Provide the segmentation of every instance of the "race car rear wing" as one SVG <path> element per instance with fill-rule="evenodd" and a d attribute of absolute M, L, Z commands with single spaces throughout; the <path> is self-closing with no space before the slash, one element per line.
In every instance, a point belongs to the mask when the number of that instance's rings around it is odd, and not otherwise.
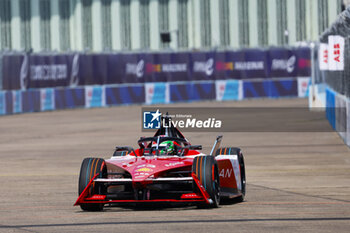
<path fill-rule="evenodd" d="M 221 135 L 217 136 L 217 137 L 210 153 L 210 155 L 214 156 L 216 151 L 218 151 L 216 150 L 220 148 L 220 147 L 223 136 L 224 135 Z"/>

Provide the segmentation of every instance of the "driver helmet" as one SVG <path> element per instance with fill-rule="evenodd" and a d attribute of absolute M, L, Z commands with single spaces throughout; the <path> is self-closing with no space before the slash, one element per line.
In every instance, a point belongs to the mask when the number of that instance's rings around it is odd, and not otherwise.
<path fill-rule="evenodd" d="M 161 143 L 160 142 L 159 149 L 161 149 L 161 154 L 175 155 L 176 153 L 176 151 L 175 146 L 178 145 L 176 142 L 172 141 L 165 141 Z"/>

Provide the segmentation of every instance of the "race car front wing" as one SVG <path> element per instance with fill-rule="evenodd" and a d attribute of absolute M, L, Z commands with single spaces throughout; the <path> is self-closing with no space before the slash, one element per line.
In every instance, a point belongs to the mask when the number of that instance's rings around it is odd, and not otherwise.
<path fill-rule="evenodd" d="M 97 183 L 107 183 L 120 184 L 131 183 L 133 182 L 131 178 L 108 179 L 104 178 L 97 178 L 99 174 L 96 174 L 90 181 L 86 187 L 80 195 L 74 205 L 87 204 L 99 204 L 122 203 L 141 203 L 164 202 L 188 203 L 193 202 L 204 202 L 212 205 L 213 201 L 205 189 L 200 182 L 197 176 L 193 172 L 190 177 L 163 177 L 151 179 L 151 178 L 145 180 L 145 182 L 154 183 L 162 183 L 181 182 L 192 181 L 194 185 L 198 188 L 199 192 L 197 193 L 185 193 L 181 195 L 180 199 L 148 199 L 144 200 L 128 199 L 117 199 L 119 200 L 112 199 L 107 197 L 109 196 L 102 194 L 97 194 L 91 195 L 90 192 L 91 186 Z"/>

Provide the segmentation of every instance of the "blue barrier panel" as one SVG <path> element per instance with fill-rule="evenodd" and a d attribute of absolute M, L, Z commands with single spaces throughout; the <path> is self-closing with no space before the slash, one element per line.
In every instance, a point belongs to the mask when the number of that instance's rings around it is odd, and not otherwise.
<path fill-rule="evenodd" d="M 265 81 L 244 81 L 243 84 L 243 88 L 244 98 L 248 98 L 269 97 L 275 98 L 280 97 L 294 97 L 298 96 L 298 87 L 297 80 L 267 80 Z"/>
<path fill-rule="evenodd" d="M 268 97 L 269 93 L 269 87 L 270 89 L 269 81 L 244 81 L 243 84 L 243 94 L 244 98 L 253 98 L 264 97 Z"/>
<path fill-rule="evenodd" d="M 303 98 L 307 98 L 309 95 L 311 83 L 311 78 L 307 77 L 297 78 L 298 82 L 298 97 Z"/>
<path fill-rule="evenodd" d="M 172 102 L 187 101 L 208 100 L 213 100 L 216 98 L 215 91 L 215 83 L 213 82 L 209 82 L 208 83 L 204 83 L 176 84 L 170 84 L 170 101 Z"/>
<path fill-rule="evenodd" d="M 326 88 L 326 116 L 328 120 L 333 128 L 334 129 L 336 129 L 336 125 L 335 108 L 335 92 L 331 90 L 328 88 Z"/>
<path fill-rule="evenodd" d="M 298 95 L 298 85 L 297 80 L 274 80 L 270 81 L 270 90 L 269 97 L 277 98 L 280 97 L 297 97 Z"/>
<path fill-rule="evenodd" d="M 40 91 L 38 90 L 29 90 L 27 91 L 22 91 L 22 108 L 23 112 L 38 112 L 41 110 L 40 103 Z"/>
<path fill-rule="evenodd" d="M 0 91 L 0 115 L 5 115 L 6 113 L 6 97 L 5 92 Z"/>
<path fill-rule="evenodd" d="M 206 83 L 194 83 L 193 85 L 193 89 L 191 97 L 191 100 L 197 101 L 198 100 L 212 100 L 216 99 L 215 86 L 215 82 L 210 82 Z"/>
<path fill-rule="evenodd" d="M 55 92 L 55 103 L 56 109 L 64 109 L 69 108 L 84 107 L 85 105 L 85 93 L 84 88 L 70 88 L 68 89 L 56 89 Z"/>
<path fill-rule="evenodd" d="M 190 94 L 192 91 L 192 84 L 170 84 L 169 91 L 170 89 L 170 101 L 173 102 L 179 102 L 190 101 L 191 99 Z"/>
<path fill-rule="evenodd" d="M 136 86 L 132 86 L 112 87 L 106 87 L 106 104 L 109 105 L 131 104 L 140 104 L 145 102 L 145 93 L 144 86 L 142 85 L 138 85 Z"/>
<path fill-rule="evenodd" d="M 12 99 L 14 98 L 12 98 L 13 94 L 12 96 L 12 91 L 6 91 L 5 93 L 6 109 L 6 114 L 13 114 L 13 103 Z"/>
<path fill-rule="evenodd" d="M 17 91 L 13 91 L 11 92 L 12 96 L 12 113 L 20 113 L 24 112 L 22 110 L 22 91 L 18 90 Z"/>

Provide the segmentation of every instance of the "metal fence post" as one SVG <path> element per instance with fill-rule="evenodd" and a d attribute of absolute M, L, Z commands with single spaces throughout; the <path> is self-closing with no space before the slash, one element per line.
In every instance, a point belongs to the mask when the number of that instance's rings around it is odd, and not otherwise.
<path fill-rule="evenodd" d="M 3 55 L 1 52 L 0 57 L 0 90 L 4 89 L 3 88 L 3 78 L 2 65 L 2 61 Z"/>

